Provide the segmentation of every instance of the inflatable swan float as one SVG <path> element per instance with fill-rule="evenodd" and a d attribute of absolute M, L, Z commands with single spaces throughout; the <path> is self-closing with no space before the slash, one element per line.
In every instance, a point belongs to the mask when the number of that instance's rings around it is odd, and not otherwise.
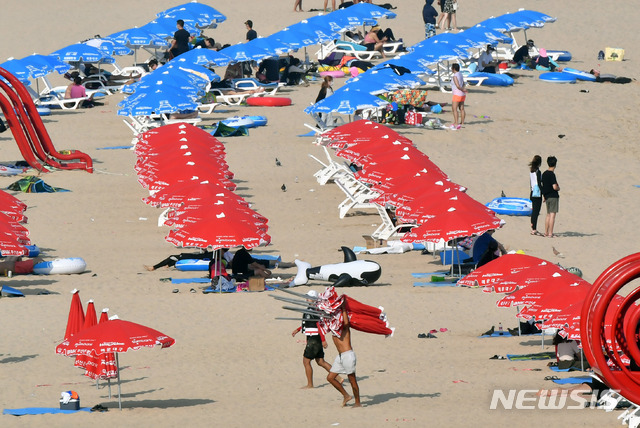
<path fill-rule="evenodd" d="M 290 285 L 304 285 L 310 280 L 320 280 L 334 282 L 334 286 L 366 286 L 372 284 L 380 278 L 381 274 L 381 268 L 379 264 L 375 262 L 366 260 L 358 260 L 354 252 L 349 247 L 341 247 L 344 254 L 344 262 L 340 263 L 324 265 L 318 267 L 314 267 L 310 264 L 296 259 L 295 263 L 298 268 L 298 273 Z"/>

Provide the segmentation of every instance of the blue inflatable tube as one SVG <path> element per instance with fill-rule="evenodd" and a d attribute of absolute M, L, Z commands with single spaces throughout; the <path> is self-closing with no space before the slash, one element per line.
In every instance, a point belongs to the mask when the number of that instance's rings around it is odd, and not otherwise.
<path fill-rule="evenodd" d="M 570 68 L 569 69 L 568 67 L 563 69 L 562 73 L 567 73 L 573 76 L 578 80 L 587 81 L 591 81 L 595 82 L 597 78 L 593 75 L 585 71 L 578 70 Z"/>
<path fill-rule="evenodd" d="M 552 57 L 556 55 L 555 54 L 559 53 L 557 60 L 558 61 L 566 62 L 571 61 L 572 57 L 571 53 L 567 51 L 555 50 L 547 50 L 548 57 Z"/>
<path fill-rule="evenodd" d="M 539 79 L 547 82 L 556 83 L 576 83 L 576 77 L 568 73 L 558 72 L 547 72 L 540 74 Z"/>
<path fill-rule="evenodd" d="M 511 77 L 505 74 L 500 74 L 480 72 L 475 72 L 468 75 L 468 77 L 487 77 L 487 79 L 482 82 L 481 86 L 509 86 L 513 85 L 514 81 Z"/>
<path fill-rule="evenodd" d="M 267 117 L 263 116 L 247 116 L 253 121 L 255 127 L 256 126 L 266 126 L 267 124 Z"/>
<path fill-rule="evenodd" d="M 517 198 L 504 197 L 500 198 L 497 198 L 485 205 L 497 214 L 519 216 L 530 216 L 532 211 L 532 204 L 531 200 L 524 198 Z"/>

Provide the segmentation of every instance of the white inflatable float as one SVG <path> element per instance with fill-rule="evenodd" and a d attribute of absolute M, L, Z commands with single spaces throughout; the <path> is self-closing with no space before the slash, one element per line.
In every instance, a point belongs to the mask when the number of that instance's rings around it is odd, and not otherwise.
<path fill-rule="evenodd" d="M 86 270 L 86 262 L 81 258 L 64 258 L 60 259 L 56 259 L 51 261 L 38 263 L 33 266 L 33 273 L 39 275 L 62 274 L 80 274 Z"/>

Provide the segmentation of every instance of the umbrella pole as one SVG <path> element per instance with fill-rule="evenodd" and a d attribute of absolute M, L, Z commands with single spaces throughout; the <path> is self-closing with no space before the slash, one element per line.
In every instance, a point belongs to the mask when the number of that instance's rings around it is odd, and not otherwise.
<path fill-rule="evenodd" d="M 518 325 L 518 335 L 520 336 L 522 335 L 521 331 L 520 322 L 520 318 L 517 317 Z M 519 314 L 519 306 L 516 306 L 516 308 Z"/>
<path fill-rule="evenodd" d="M 109 394 L 109 398 L 110 400 L 112 396 L 111 391 L 111 387 L 110 378 L 106 379 L 108 380 L 108 388 Z"/>
<path fill-rule="evenodd" d="M 121 389 L 120 378 L 120 374 L 119 361 L 118 354 L 116 351 L 115 355 L 117 371 L 118 387 L 118 398 L 119 410 L 122 410 L 121 401 Z"/>

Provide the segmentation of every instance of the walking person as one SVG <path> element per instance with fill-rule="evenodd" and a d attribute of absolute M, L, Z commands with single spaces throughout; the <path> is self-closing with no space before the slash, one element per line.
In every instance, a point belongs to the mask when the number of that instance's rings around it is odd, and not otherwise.
<path fill-rule="evenodd" d="M 328 346 L 322 331 L 318 326 L 319 317 L 308 313 L 304 313 L 303 318 L 302 325 L 292 332 L 293 338 L 300 330 L 306 337 L 306 346 L 303 355 L 303 364 L 307 380 L 307 384 L 300 389 L 310 389 L 314 387 L 313 380 L 313 369 L 310 362 L 313 360 L 321 367 L 330 372 L 331 366 L 324 359 L 324 350 Z M 310 298 L 309 300 L 317 298 L 318 294 L 315 290 L 311 290 L 306 293 Z M 307 309 L 315 309 L 312 305 Z M 343 379 L 337 379 L 341 384 Z"/>
<path fill-rule="evenodd" d="M 339 353 L 334 362 L 327 379 L 343 396 L 342 407 L 346 406 L 349 401 L 355 398 L 354 407 L 361 407 L 359 388 L 356 377 L 356 356 L 352 348 L 350 338 L 350 331 L 348 313 L 343 302 L 342 307 L 343 324 L 340 336 L 332 335 L 334 343 Z M 353 397 L 348 394 L 338 379 L 338 374 L 346 374 L 352 387 Z"/>
<path fill-rule="evenodd" d="M 535 155 L 529 164 L 530 172 L 530 200 L 532 201 L 531 226 L 531 235 L 545 236 L 537 230 L 537 223 L 542 204 L 541 181 L 542 175 L 539 168 L 541 167 L 542 160 L 540 155 Z"/>
<path fill-rule="evenodd" d="M 468 91 L 466 88 L 465 82 L 458 63 L 454 63 L 451 67 L 452 71 L 454 74 L 452 78 L 452 92 L 453 96 L 452 103 L 452 109 L 454 122 L 450 127 L 451 130 L 460 130 L 464 122 L 466 114 L 465 111 L 464 104 Z"/>
<path fill-rule="evenodd" d="M 555 238 L 558 235 L 554 235 L 554 227 L 556 215 L 559 210 L 559 194 L 560 188 L 557 182 L 555 171 L 557 163 L 557 158 L 554 156 L 548 156 L 547 161 L 548 168 L 541 176 L 542 187 L 541 187 L 543 199 L 546 205 L 547 215 L 545 221 L 545 237 Z"/>

